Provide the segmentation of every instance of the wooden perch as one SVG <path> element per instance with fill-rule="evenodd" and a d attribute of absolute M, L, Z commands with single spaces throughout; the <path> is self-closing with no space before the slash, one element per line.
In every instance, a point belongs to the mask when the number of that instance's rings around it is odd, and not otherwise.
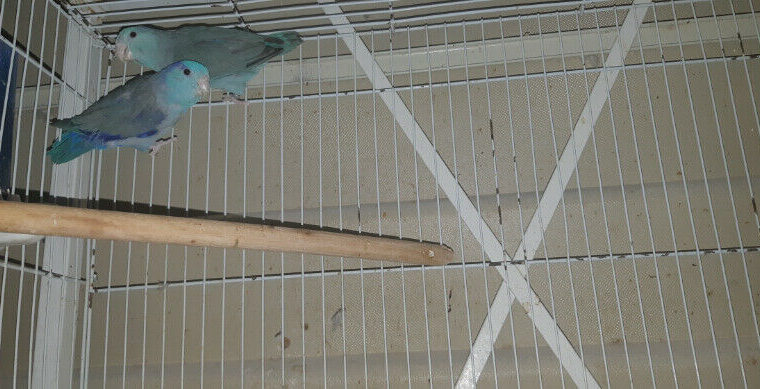
<path fill-rule="evenodd" d="M 453 250 L 443 245 L 382 237 L 299 228 L 176 217 L 78 208 L 8 201 L 0 201 L 0 231 L 40 235 L 170 244 L 292 252 L 393 261 L 421 265 L 439 265 L 453 262 Z"/>

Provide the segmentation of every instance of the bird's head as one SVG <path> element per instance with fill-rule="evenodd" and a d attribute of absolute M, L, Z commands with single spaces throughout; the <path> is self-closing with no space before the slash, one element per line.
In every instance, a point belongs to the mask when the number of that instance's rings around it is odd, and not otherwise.
<path fill-rule="evenodd" d="M 123 61 L 135 60 L 141 64 L 155 70 L 160 70 L 163 64 L 161 62 L 160 57 L 164 54 L 164 50 L 160 47 L 162 30 L 147 26 L 134 26 L 121 29 L 116 41 L 115 51 L 118 58 Z"/>
<path fill-rule="evenodd" d="M 203 65 L 194 61 L 185 60 L 173 63 L 164 68 L 159 74 L 166 82 L 168 94 L 170 99 L 179 104 L 185 106 L 191 106 L 197 102 L 201 97 L 208 94 L 209 90 L 209 76 L 207 68 Z"/>

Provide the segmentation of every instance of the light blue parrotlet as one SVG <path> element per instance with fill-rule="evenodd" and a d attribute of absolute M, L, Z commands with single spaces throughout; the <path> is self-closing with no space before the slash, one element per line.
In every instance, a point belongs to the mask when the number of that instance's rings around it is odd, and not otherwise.
<path fill-rule="evenodd" d="M 171 133 L 173 127 L 183 114 L 199 100 L 209 89 L 209 78 L 208 71 L 202 64 L 192 61 L 180 61 L 169 65 L 159 72 L 136 76 L 123 85 L 116 88 L 90 106 L 81 113 L 71 118 L 52 121 L 51 125 L 63 130 L 61 135 L 48 149 L 48 154 L 54 164 L 65 163 L 93 149 L 105 149 L 117 147 L 130 147 L 153 153 L 163 144 L 173 140 Z"/>
<path fill-rule="evenodd" d="M 278 55 L 283 55 L 302 44 L 302 40 L 295 31 L 280 32 L 267 35 L 261 35 L 245 29 L 195 25 L 189 25 L 173 29 L 162 29 L 146 26 L 137 26 L 127 27 L 121 30 L 116 41 L 116 54 L 122 61 L 135 60 L 144 66 L 155 70 L 160 69 L 170 63 L 181 60 L 192 60 L 204 64 L 209 70 L 211 87 L 238 96 L 244 96 L 247 82 L 255 76 L 267 61 Z"/>

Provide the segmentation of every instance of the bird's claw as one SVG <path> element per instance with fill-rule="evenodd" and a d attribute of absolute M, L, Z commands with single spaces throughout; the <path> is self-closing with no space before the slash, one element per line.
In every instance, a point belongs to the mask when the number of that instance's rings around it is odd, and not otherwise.
<path fill-rule="evenodd" d="M 224 93 L 222 97 L 222 101 L 225 102 L 230 102 L 238 104 L 244 104 L 247 102 L 246 101 L 231 93 Z"/>
<path fill-rule="evenodd" d="M 172 137 L 166 138 L 157 139 L 155 143 L 150 147 L 149 152 L 150 155 L 153 156 L 165 145 L 173 142 L 178 138 L 176 134 L 171 136 Z"/>

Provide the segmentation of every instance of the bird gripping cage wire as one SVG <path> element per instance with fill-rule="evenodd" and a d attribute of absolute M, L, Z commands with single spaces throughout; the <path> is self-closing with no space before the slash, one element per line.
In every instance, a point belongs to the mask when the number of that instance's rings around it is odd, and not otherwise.
<path fill-rule="evenodd" d="M 2 113 L 0 136 L 0 185 L 5 191 L 0 218 L 32 235 L 2 237 L 0 301 L 0 380 L 3 386 L 263 386 L 598 387 L 638 386 L 756 387 L 760 381 L 760 334 L 758 324 L 760 223 L 754 194 L 760 183 L 760 90 L 760 23 L 755 0 L 504 2 L 491 0 L 417 1 L 122 0 L 114 1 L 0 0 Z M 151 71 L 110 53 L 120 29 L 142 24 L 170 29 L 190 23 L 247 29 L 264 34 L 294 30 L 305 40 L 298 48 L 265 64 L 235 103 L 215 89 L 186 112 L 172 129 L 176 140 L 152 155 L 125 148 L 92 151 L 67 164 L 53 165 L 45 150 L 59 134 L 49 121 L 75 116 L 129 79 Z M 401 246 L 425 257 L 422 246 L 453 257 L 446 264 L 397 263 Z M 273 249 L 269 234 L 258 247 L 245 245 L 253 230 L 289 234 Z M 299 247 L 297 234 L 310 235 L 316 246 Z M 199 240 L 192 231 L 217 233 L 216 241 Z M 359 250 L 369 241 L 386 244 L 382 250 Z M 66 214 L 87 222 L 70 225 Z M 59 229 L 39 229 L 46 222 Z"/>

